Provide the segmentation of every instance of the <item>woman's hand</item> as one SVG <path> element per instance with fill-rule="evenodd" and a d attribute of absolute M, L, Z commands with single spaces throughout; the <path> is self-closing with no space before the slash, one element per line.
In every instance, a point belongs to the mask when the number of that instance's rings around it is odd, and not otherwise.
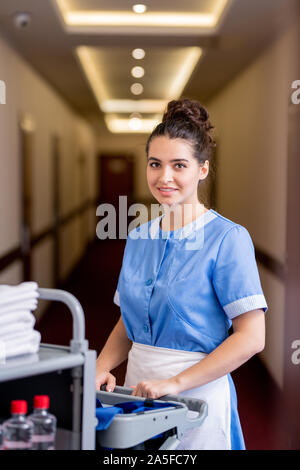
<path fill-rule="evenodd" d="M 100 390 L 101 385 L 106 384 L 107 384 L 106 389 L 106 391 L 112 392 L 114 389 L 116 385 L 116 379 L 109 371 L 105 370 L 96 370 L 96 378 L 95 382 L 96 390 Z"/>
<path fill-rule="evenodd" d="M 174 378 L 164 380 L 152 380 L 139 382 L 136 386 L 131 386 L 131 388 L 134 388 L 132 396 L 141 396 L 141 397 L 157 399 L 165 395 L 169 394 L 178 395 L 178 386 Z"/>

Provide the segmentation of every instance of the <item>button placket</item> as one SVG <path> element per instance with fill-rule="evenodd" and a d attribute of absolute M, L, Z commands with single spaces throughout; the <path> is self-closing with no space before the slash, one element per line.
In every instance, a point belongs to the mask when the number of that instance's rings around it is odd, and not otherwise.
<path fill-rule="evenodd" d="M 148 293 L 148 288 L 146 296 L 147 295 L 149 296 L 147 308 L 146 313 L 146 321 L 143 326 L 143 330 L 145 334 L 150 333 L 150 338 L 151 336 L 151 332 L 150 321 L 149 312 L 151 296 L 154 288 L 156 278 L 158 273 L 160 269 L 161 264 L 164 257 L 165 252 L 168 239 L 167 241 L 166 239 L 163 247 L 162 254 L 160 258 L 157 271 L 153 274 L 153 278 L 150 278 L 146 280 L 145 285 L 150 288 Z"/>

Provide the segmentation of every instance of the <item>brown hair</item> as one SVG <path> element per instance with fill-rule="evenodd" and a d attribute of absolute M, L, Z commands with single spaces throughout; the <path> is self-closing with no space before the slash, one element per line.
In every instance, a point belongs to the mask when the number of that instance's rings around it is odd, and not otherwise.
<path fill-rule="evenodd" d="M 163 116 L 162 122 L 158 124 L 149 137 L 146 146 L 146 154 L 148 155 L 151 140 L 155 137 L 162 136 L 166 136 L 172 139 L 183 139 L 190 143 L 193 149 L 194 155 L 199 164 L 203 164 L 206 160 L 210 160 L 212 148 L 216 145 L 211 134 L 213 127 L 209 119 L 209 115 L 207 111 L 198 101 L 186 99 L 174 100 L 168 103 L 167 109 Z"/>

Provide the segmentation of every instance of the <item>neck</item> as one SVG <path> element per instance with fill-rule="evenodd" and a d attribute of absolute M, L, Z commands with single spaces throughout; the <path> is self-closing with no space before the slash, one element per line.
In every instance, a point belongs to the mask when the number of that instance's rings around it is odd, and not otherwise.
<path fill-rule="evenodd" d="M 172 230 L 176 230 L 190 223 L 199 217 L 208 210 L 205 207 L 205 206 L 198 201 L 197 203 L 193 204 L 188 204 L 169 206 L 164 207 L 164 216 L 161 223 L 162 229 L 167 231 Z"/>

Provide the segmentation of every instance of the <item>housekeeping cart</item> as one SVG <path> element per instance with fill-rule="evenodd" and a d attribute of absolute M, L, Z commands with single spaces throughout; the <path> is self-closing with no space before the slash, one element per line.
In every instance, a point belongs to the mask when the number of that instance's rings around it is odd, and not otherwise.
<path fill-rule="evenodd" d="M 113 393 L 104 391 L 107 386 L 101 386 L 102 391 L 97 392 L 97 397 L 104 406 L 112 405 L 116 409 L 121 408 L 124 414 L 115 414 L 112 420 L 107 428 L 97 432 L 97 425 L 96 428 L 96 442 L 97 448 L 120 449 L 151 450 L 171 450 L 176 449 L 179 444 L 184 432 L 189 429 L 201 426 L 207 415 L 207 403 L 198 399 L 168 395 L 162 397 L 158 400 L 148 399 L 131 395 L 133 389 L 116 386 Z M 188 417 L 189 411 L 192 411 L 193 417 Z"/>
<path fill-rule="evenodd" d="M 30 414 L 34 395 L 50 395 L 50 412 L 57 417 L 56 450 L 135 449 L 151 448 L 168 449 L 175 449 L 180 441 L 184 431 L 190 428 L 201 425 L 207 414 L 207 405 L 204 401 L 173 396 L 162 397 L 158 400 L 151 400 L 131 396 L 132 390 L 117 386 L 113 392 L 106 392 L 104 387 L 96 393 L 95 386 L 96 352 L 88 349 L 88 342 L 85 338 L 85 322 L 83 310 L 78 300 L 71 294 L 63 290 L 39 288 L 39 300 L 57 301 L 65 304 L 71 312 L 73 319 L 73 336 L 69 346 L 60 346 L 41 343 L 38 353 L 8 359 L 0 364 L 0 423 L 10 416 L 10 400 L 22 399 L 27 401 Z M 107 429 L 99 430 L 98 405 L 104 408 L 115 407 L 122 408 L 122 414 L 115 414 Z M 197 413 L 192 419 L 188 415 L 188 409 Z M 132 407 L 130 414 L 127 410 Z"/>

